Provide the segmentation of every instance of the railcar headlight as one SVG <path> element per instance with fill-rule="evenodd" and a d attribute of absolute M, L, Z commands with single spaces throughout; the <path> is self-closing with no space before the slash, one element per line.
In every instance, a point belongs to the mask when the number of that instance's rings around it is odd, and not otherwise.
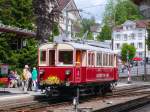
<path fill-rule="evenodd" d="M 71 75 L 71 70 L 66 70 L 65 73 L 66 77 L 67 76 Z"/>
<path fill-rule="evenodd" d="M 43 69 L 38 72 L 40 73 L 38 74 L 43 75 L 45 71 Z"/>

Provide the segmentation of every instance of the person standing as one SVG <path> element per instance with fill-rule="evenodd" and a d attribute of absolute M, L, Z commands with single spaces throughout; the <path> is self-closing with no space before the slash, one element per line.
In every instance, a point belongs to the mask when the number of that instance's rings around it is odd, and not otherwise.
<path fill-rule="evenodd" d="M 28 76 L 28 86 L 27 90 L 30 91 L 32 91 L 32 75 L 29 69 L 28 70 L 28 74 L 27 72 Z"/>
<path fill-rule="evenodd" d="M 37 79 L 38 73 L 36 68 L 34 67 L 33 66 L 32 75 L 32 79 L 34 90 L 37 91 Z"/>
<path fill-rule="evenodd" d="M 23 70 L 22 81 L 23 79 L 23 84 L 22 84 L 24 92 L 27 92 L 28 85 L 29 77 L 28 78 L 29 66 L 27 65 L 26 64 Z"/>

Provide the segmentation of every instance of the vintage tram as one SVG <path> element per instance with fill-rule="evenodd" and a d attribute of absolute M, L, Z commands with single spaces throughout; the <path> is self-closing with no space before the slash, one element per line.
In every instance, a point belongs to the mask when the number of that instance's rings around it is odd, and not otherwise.
<path fill-rule="evenodd" d="M 76 88 L 80 88 L 81 92 L 82 90 L 86 93 L 90 92 L 88 91 L 92 91 L 95 93 L 100 93 L 98 92 L 105 93 L 111 90 L 111 84 L 114 84 L 118 79 L 117 55 L 110 49 L 108 48 L 103 48 L 99 46 L 94 45 L 91 45 L 85 42 L 74 42 L 70 41 L 70 42 L 51 43 L 47 43 L 43 44 L 39 47 L 38 54 L 38 61 L 39 79 L 39 83 L 40 87 L 46 90 L 48 94 L 54 94 L 57 90 L 57 93 L 64 94 L 73 94 L 76 89 Z"/>

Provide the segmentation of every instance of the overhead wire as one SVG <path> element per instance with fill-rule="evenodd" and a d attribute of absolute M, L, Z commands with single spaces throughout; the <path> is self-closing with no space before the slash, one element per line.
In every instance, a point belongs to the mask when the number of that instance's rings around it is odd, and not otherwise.
<path fill-rule="evenodd" d="M 93 5 L 85 7 L 81 7 L 80 9 L 84 9 L 97 7 L 102 6 L 108 5 L 106 4 L 96 4 L 98 5 Z"/>
<path fill-rule="evenodd" d="M 106 4 L 102 4 L 92 5 L 86 7 L 82 7 L 78 9 L 81 10 L 80 13 L 80 14 L 83 13 L 88 15 L 92 15 L 90 16 L 93 17 L 97 19 L 101 18 L 100 17 L 100 16 L 93 14 L 92 13 L 85 10 L 83 9 L 93 8 L 107 5 L 107 2 Z"/>

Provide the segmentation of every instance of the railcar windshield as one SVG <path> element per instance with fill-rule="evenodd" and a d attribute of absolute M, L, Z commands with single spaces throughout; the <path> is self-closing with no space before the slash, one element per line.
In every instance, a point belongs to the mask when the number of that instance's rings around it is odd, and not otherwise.
<path fill-rule="evenodd" d="M 40 50 L 40 62 L 41 64 L 45 64 L 46 62 L 46 50 L 42 50 L 41 52 Z"/>
<path fill-rule="evenodd" d="M 59 51 L 59 63 L 62 65 L 68 65 L 73 64 L 73 51 Z"/>

